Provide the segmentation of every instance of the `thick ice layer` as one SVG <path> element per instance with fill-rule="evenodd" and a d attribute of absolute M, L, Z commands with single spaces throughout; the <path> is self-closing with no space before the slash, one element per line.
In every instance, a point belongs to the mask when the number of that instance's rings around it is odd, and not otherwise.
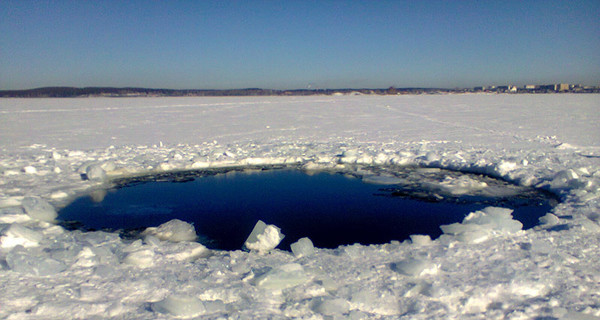
<path fill-rule="evenodd" d="M 599 317 L 600 267 L 600 155 L 598 95 L 442 95 L 428 96 L 309 97 L 105 99 L 0 99 L 0 284 L 0 319 L 86 319 L 93 318 L 150 319 L 180 317 L 259 319 L 307 318 L 396 319 L 581 319 Z M 150 234 L 140 241 L 122 240 L 116 233 L 68 231 L 46 221 L 54 219 L 47 206 L 37 218 L 26 211 L 26 197 L 40 198 L 57 208 L 105 183 L 100 167 L 108 178 L 194 168 L 296 163 L 307 169 L 349 169 L 356 164 L 392 167 L 400 165 L 428 166 L 421 175 L 443 168 L 488 174 L 526 186 L 542 188 L 559 194 L 562 202 L 533 229 L 520 231 L 504 210 L 483 210 L 448 230 L 448 234 L 434 241 L 415 235 L 409 241 L 373 246 L 357 245 L 315 250 L 310 256 L 299 256 L 276 249 L 263 254 L 252 251 L 210 251 L 195 242 L 162 241 Z M 490 187 L 474 181 L 441 180 L 435 192 L 460 193 L 467 189 L 485 193 Z M 389 184 L 394 180 L 384 174 L 373 182 Z"/>

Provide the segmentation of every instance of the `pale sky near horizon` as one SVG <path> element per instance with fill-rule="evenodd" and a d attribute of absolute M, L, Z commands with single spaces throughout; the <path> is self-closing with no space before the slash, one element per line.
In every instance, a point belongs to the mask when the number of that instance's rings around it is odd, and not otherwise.
<path fill-rule="evenodd" d="M 24 1 L 2 0 L 0 4 L 0 90 L 23 89 L 47 86 L 94 86 L 208 89 L 244 88 L 253 87 L 279 89 L 313 88 L 466 87 L 485 85 L 568 83 L 600 85 L 600 1 L 293 1 Z"/>

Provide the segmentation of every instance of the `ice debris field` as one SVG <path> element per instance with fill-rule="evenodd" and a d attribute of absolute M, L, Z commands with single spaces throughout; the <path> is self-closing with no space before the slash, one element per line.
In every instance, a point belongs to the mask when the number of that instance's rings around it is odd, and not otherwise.
<path fill-rule="evenodd" d="M 549 95 L 483 95 L 171 98 L 4 99 L 0 100 L 0 319 L 169 319 L 173 318 L 242 319 L 600 319 L 600 95 Z M 293 243 L 290 252 L 276 248 L 286 231 L 265 222 L 258 222 L 241 250 L 229 251 L 211 250 L 194 241 L 197 236 L 194 226 L 178 219 L 146 229 L 141 240 L 125 240 L 116 233 L 70 231 L 56 224 L 57 211 L 81 195 L 103 189 L 112 179 L 138 175 L 197 169 L 290 164 L 309 170 L 350 170 L 360 164 L 390 168 L 412 165 L 485 174 L 524 186 L 531 186 L 555 193 L 562 201 L 533 228 L 525 231 L 507 208 L 489 207 L 469 214 L 462 222 L 443 226 L 443 235 L 437 239 L 415 234 L 408 240 L 376 245 L 347 245 L 332 249 L 315 248 L 308 237 Z M 443 187 L 451 193 L 483 186 L 448 180 Z M 382 183 L 388 177 L 376 175 L 368 178 Z"/>

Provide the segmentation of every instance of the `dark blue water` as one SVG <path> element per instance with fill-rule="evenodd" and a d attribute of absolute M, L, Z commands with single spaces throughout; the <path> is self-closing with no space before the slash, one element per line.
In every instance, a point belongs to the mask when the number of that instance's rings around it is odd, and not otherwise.
<path fill-rule="evenodd" d="M 211 248 L 230 250 L 240 249 L 258 220 L 280 227 L 285 236 L 280 248 L 289 250 L 289 245 L 302 237 L 309 237 L 318 248 L 333 248 L 347 243 L 377 244 L 406 239 L 412 234 L 428 234 L 434 239 L 441 234 L 440 225 L 459 222 L 470 212 L 484 208 L 490 204 L 476 201 L 461 203 L 446 201 L 431 202 L 409 197 L 393 195 L 382 186 L 364 183 L 359 179 L 340 174 L 322 173 L 310 175 L 294 170 L 268 170 L 250 174 L 238 172 L 187 179 L 182 182 L 155 182 L 135 183 L 128 186 L 110 190 L 101 202 L 95 202 L 89 197 L 80 198 L 60 211 L 59 218 L 65 221 L 79 221 L 88 229 L 132 229 L 156 226 L 175 218 L 193 223 L 202 243 Z M 525 228 L 534 226 L 539 218 L 551 209 L 548 203 L 533 201 L 529 204 L 519 203 L 513 215 L 524 223 Z"/>

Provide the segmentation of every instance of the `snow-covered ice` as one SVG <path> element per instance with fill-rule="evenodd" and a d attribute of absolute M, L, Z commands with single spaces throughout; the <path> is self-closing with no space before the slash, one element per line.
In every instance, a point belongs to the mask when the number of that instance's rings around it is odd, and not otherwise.
<path fill-rule="evenodd" d="M 567 94 L 531 95 L 479 95 L 289 97 L 0 99 L 0 319 L 68 319 L 111 318 L 122 319 L 218 318 L 388 319 L 599 319 L 600 309 L 600 96 Z M 470 214 L 463 222 L 446 226 L 440 239 L 415 234 L 408 240 L 368 246 L 356 244 L 332 249 L 314 248 L 308 239 L 297 242 L 290 253 L 275 248 L 285 231 L 264 223 L 246 245 L 248 251 L 214 251 L 196 242 L 195 227 L 181 220 L 149 228 L 139 240 L 124 240 L 114 233 L 70 231 L 54 224 L 58 210 L 80 195 L 91 193 L 99 201 L 113 178 L 169 171 L 294 163 L 306 170 L 362 170 L 360 165 L 387 168 L 377 175 L 355 172 L 367 182 L 385 185 L 398 182 L 388 171 L 401 166 L 423 166 L 420 175 L 443 168 L 492 175 L 523 186 L 534 186 L 557 194 L 562 201 L 533 229 L 523 230 L 507 209 L 489 208 Z M 483 182 L 464 178 L 450 178 L 427 187 L 456 196 L 468 192 L 496 192 Z"/>

